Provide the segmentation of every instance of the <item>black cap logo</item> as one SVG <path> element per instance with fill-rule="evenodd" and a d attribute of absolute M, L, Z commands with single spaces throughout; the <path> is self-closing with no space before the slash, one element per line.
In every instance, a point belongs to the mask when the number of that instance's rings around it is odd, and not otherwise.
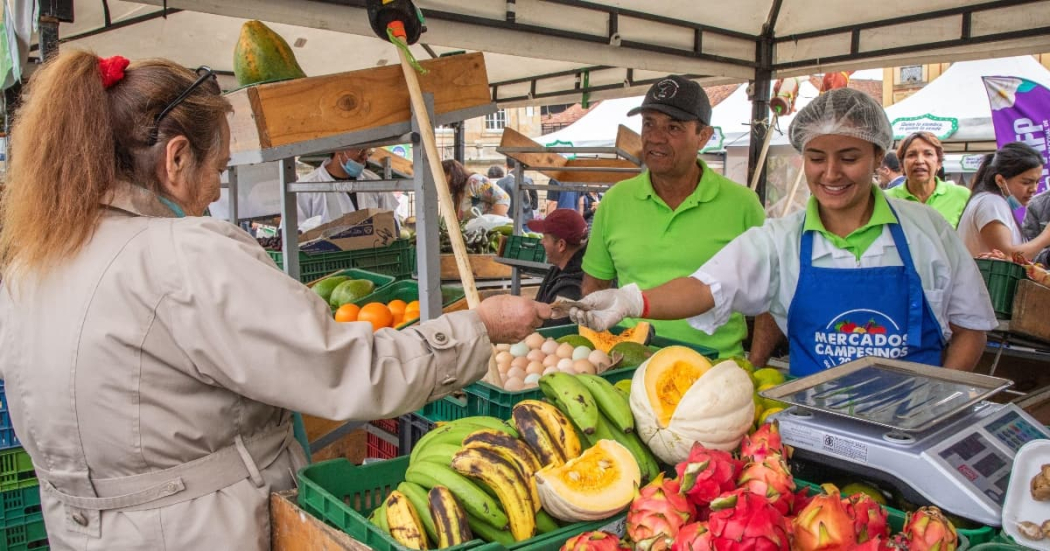
<path fill-rule="evenodd" d="M 679 90 L 679 84 L 675 81 L 671 79 L 664 79 L 654 86 L 652 98 L 662 101 L 674 98 L 677 94 Z"/>

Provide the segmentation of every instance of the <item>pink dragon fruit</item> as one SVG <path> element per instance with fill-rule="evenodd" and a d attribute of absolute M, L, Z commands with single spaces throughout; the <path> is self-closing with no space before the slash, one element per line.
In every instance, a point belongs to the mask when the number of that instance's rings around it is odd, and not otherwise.
<path fill-rule="evenodd" d="M 712 542 L 712 533 L 708 530 L 706 522 L 695 522 L 682 527 L 675 538 L 672 546 L 671 551 L 715 551 Z"/>
<path fill-rule="evenodd" d="M 783 445 L 779 430 L 779 424 L 775 420 L 761 426 L 753 433 L 744 437 L 741 443 L 740 454 L 745 460 L 757 462 L 770 455 L 777 455 L 790 457 L 790 448 Z"/>
<path fill-rule="evenodd" d="M 857 544 L 862 544 L 881 537 L 882 540 L 887 540 L 890 535 L 888 523 L 888 512 L 870 496 L 862 493 L 858 493 L 843 499 L 847 512 L 853 522 L 853 526 Z"/>
<path fill-rule="evenodd" d="M 706 525 L 711 535 L 712 548 L 718 551 L 786 551 L 790 549 L 787 520 L 766 498 L 743 489 L 737 489 L 715 499 L 711 504 L 711 513 Z"/>
<path fill-rule="evenodd" d="M 856 544 L 849 548 L 852 551 L 892 551 L 899 548 L 892 543 L 888 536 L 877 536 L 873 539 L 870 539 L 864 543 Z"/>
<path fill-rule="evenodd" d="M 618 536 L 602 531 L 591 531 L 582 533 L 570 539 L 561 547 L 560 551 L 626 551 L 631 548 L 621 545 Z"/>
<path fill-rule="evenodd" d="M 955 551 L 959 542 L 958 535 L 955 528 L 952 524 L 936 506 L 923 507 L 908 515 L 904 528 L 904 532 L 909 551 Z"/>
<path fill-rule="evenodd" d="M 710 502 L 721 494 L 735 489 L 735 484 L 744 464 L 724 451 L 708 449 L 696 442 L 691 449 L 688 458 L 675 466 L 682 491 L 690 502 L 698 508 L 706 507 Z"/>
<path fill-rule="evenodd" d="M 786 464 L 781 456 L 775 455 L 769 455 L 759 462 L 750 463 L 744 467 L 737 482 L 737 486 L 768 498 L 781 514 L 788 515 L 793 509 L 796 486 Z"/>
<path fill-rule="evenodd" d="M 856 537 L 853 522 L 848 513 L 838 490 L 833 486 L 825 486 L 828 493 L 815 496 L 809 504 L 799 512 L 793 521 L 793 532 L 796 551 L 848 551 L 856 545 Z"/>
<path fill-rule="evenodd" d="M 808 487 L 801 487 L 795 494 L 792 511 L 792 515 L 796 514 L 807 506 L 812 500 L 814 496 L 810 495 Z"/>
<path fill-rule="evenodd" d="M 681 527 L 692 520 L 696 513 L 695 507 L 681 494 L 678 480 L 665 480 L 662 473 L 640 490 L 639 494 L 631 504 L 627 514 L 626 533 L 637 549 L 643 551 L 659 551 L 668 549 Z"/>

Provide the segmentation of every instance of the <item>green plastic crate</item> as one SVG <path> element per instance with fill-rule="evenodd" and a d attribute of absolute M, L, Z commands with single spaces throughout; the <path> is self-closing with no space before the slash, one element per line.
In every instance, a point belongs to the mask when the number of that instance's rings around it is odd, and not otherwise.
<path fill-rule="evenodd" d="M 0 538 L 0 551 L 46 551 L 50 549 L 47 540 L 47 535 L 44 521 L 41 519 L 0 529 L 3 534 Z"/>
<path fill-rule="evenodd" d="M 983 526 L 975 529 L 967 529 L 957 528 L 957 532 L 966 538 L 971 548 L 974 546 L 990 542 L 996 539 L 998 535 L 998 530 L 992 527 L 987 526 Z M 906 519 L 906 514 L 902 511 L 888 506 L 884 506 L 888 513 L 888 522 L 892 533 L 897 533 L 903 530 Z M 808 489 L 810 495 L 815 495 L 823 492 L 820 486 L 815 484 L 803 481 L 796 478 L 796 487 Z"/>
<path fill-rule="evenodd" d="M 419 299 L 419 285 L 417 281 L 411 280 L 400 280 L 392 283 L 380 289 L 376 289 L 373 293 L 354 302 L 360 306 L 373 302 L 388 303 L 393 300 L 400 299 L 407 303 Z M 442 296 L 442 306 L 448 306 L 466 296 L 462 287 L 443 284 L 440 288 Z"/>
<path fill-rule="evenodd" d="M 12 526 L 42 520 L 42 511 L 39 485 L 35 485 L 23 488 L 0 493 L 0 527 Z"/>
<path fill-rule="evenodd" d="M 402 482 L 409 464 L 409 457 L 403 457 L 356 467 L 347 459 L 336 459 L 311 465 L 299 471 L 299 486 L 298 503 L 301 508 L 330 525 L 342 530 L 358 541 L 378 551 L 390 551 L 406 549 L 369 522 L 367 516 L 382 503 L 386 496 Z M 607 520 L 570 524 L 550 533 L 537 536 L 510 546 L 512 551 L 558 551 L 567 539 L 586 531 L 603 529 L 623 535 L 625 512 Z M 448 549 L 463 550 L 470 549 L 501 550 L 507 548 L 497 543 L 486 543 L 480 540 L 474 540 Z"/>
<path fill-rule="evenodd" d="M 433 422 L 448 421 L 469 416 L 482 415 L 495 417 L 501 419 L 509 419 L 514 405 L 524 400 L 538 400 L 544 398 L 540 389 L 532 389 L 517 391 L 506 391 L 482 381 L 464 387 L 464 398 L 449 396 L 426 405 L 418 414 Z M 650 348 L 655 350 L 674 345 L 686 346 L 695 350 L 712 360 L 718 357 L 717 351 L 700 346 L 660 337 L 655 335 L 650 342 Z M 538 332 L 545 337 L 557 338 L 578 333 L 578 325 L 566 325 L 540 329 Z M 604 372 L 600 376 L 613 383 L 633 377 L 636 368 L 628 367 Z M 628 328 L 623 326 L 615 326 L 611 331 L 617 335 Z"/>
<path fill-rule="evenodd" d="M 408 240 L 398 239 L 389 246 L 358 250 L 311 254 L 300 252 L 300 282 L 309 282 L 341 270 L 354 268 L 363 269 L 375 273 L 393 276 L 398 279 L 410 277 L 414 268 L 414 248 Z M 279 251 L 266 251 L 278 266 L 283 268 L 283 253 Z"/>
<path fill-rule="evenodd" d="M 1012 262 L 992 259 L 977 259 L 976 262 L 986 285 L 997 318 L 1007 320 L 1011 318 L 1013 303 L 1018 281 L 1027 278 L 1023 267 Z"/>
<path fill-rule="evenodd" d="M 0 451 L 0 492 L 5 492 L 22 489 L 38 485 L 33 464 L 28 454 L 21 447 L 9 450 Z"/>
<path fill-rule="evenodd" d="M 546 262 L 546 255 L 540 238 L 516 235 L 508 237 L 501 256 L 505 258 L 536 262 Z"/>
<path fill-rule="evenodd" d="M 342 276 L 346 276 L 351 279 L 362 279 L 370 281 L 374 284 L 374 293 L 391 284 L 395 281 L 394 277 L 389 275 L 379 274 L 364 270 L 358 269 L 349 269 L 329 274 L 307 283 L 313 283 L 329 277 Z"/>

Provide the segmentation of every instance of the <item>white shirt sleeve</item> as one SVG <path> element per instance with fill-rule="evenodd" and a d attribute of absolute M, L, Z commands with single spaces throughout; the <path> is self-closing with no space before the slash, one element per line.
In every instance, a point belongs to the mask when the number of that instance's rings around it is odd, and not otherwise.
<path fill-rule="evenodd" d="M 732 312 L 739 312 L 745 315 L 755 315 L 768 311 L 779 284 L 779 272 L 776 260 L 777 252 L 774 236 L 768 221 L 764 226 L 751 228 L 729 243 L 691 276 L 709 286 L 715 303 L 714 308 L 705 313 L 688 319 L 689 324 L 696 329 L 711 335 L 719 327 L 727 323 Z"/>
<path fill-rule="evenodd" d="M 927 291 L 927 298 L 934 312 L 943 311 L 949 323 L 968 329 L 979 330 L 991 330 L 997 328 L 998 324 L 987 289 L 979 270 L 968 249 L 959 236 L 945 220 L 937 216 L 935 220 L 940 241 L 943 245 L 946 258 L 951 270 L 951 276 L 942 291 L 944 295 L 939 299 L 946 302 L 940 311 L 935 303 L 938 297 L 932 296 L 935 292 Z M 934 283 L 940 288 L 940 283 Z"/>
<path fill-rule="evenodd" d="M 990 193 L 984 193 L 974 199 L 972 203 L 975 203 L 974 220 L 978 232 L 991 222 L 999 222 L 1011 228 L 1010 223 L 1013 217 L 1012 213 L 1009 209 L 1008 203 L 1004 200 L 996 201 L 996 196 Z"/>

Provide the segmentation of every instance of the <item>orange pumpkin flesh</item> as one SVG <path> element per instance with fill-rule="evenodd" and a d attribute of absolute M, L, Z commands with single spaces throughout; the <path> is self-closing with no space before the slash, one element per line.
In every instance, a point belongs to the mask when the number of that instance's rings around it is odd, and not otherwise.
<path fill-rule="evenodd" d="M 665 428 L 670 424 L 673 415 L 681 399 L 699 378 L 711 368 L 711 364 L 706 358 L 692 350 L 681 346 L 666 347 L 658 352 L 649 360 L 644 379 L 650 405 L 660 427 Z"/>

